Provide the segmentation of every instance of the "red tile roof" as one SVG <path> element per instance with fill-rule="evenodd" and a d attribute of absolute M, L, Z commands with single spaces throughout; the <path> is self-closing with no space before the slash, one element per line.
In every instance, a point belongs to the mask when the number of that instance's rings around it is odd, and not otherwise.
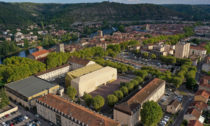
<path fill-rule="evenodd" d="M 207 50 L 206 49 L 200 46 L 190 46 L 191 49 L 199 50 L 203 51 Z"/>
<path fill-rule="evenodd" d="M 73 102 L 70 102 L 56 95 L 48 94 L 48 95 L 38 98 L 38 102 L 44 103 L 51 107 L 56 109 L 61 112 L 74 118 L 81 121 L 89 126 L 119 126 L 121 125 L 117 122 L 109 118 L 97 113 L 90 110 Z"/>
<path fill-rule="evenodd" d="M 200 85 L 205 87 L 210 88 L 210 83 L 209 85 L 210 80 L 210 76 L 204 76 L 201 78 Z"/>
<path fill-rule="evenodd" d="M 209 93 L 207 91 L 203 90 L 198 90 L 200 91 L 197 91 L 195 95 L 200 95 L 207 99 L 209 98 Z"/>
<path fill-rule="evenodd" d="M 149 96 L 156 91 L 156 89 L 162 85 L 165 81 L 164 81 L 160 79 L 156 78 L 151 81 L 143 88 L 133 96 L 127 101 L 122 103 L 115 106 L 115 110 L 116 109 L 120 111 L 124 112 L 128 114 L 132 114 L 133 109 L 134 110 L 141 105 L 147 100 L 148 96 Z"/>
<path fill-rule="evenodd" d="M 49 51 L 44 49 L 43 50 L 37 51 L 31 54 L 34 56 L 35 57 L 45 54 L 49 53 Z"/>
<path fill-rule="evenodd" d="M 191 108 L 187 110 L 187 114 L 193 115 L 196 119 L 199 119 L 200 115 L 201 117 L 201 112 L 200 112 L 197 110 L 193 108 Z"/>
<path fill-rule="evenodd" d="M 190 120 L 189 124 L 187 125 L 190 126 L 202 126 L 204 125 L 197 120 Z"/>
<path fill-rule="evenodd" d="M 195 101 L 189 106 L 191 107 L 195 107 L 197 110 L 202 111 L 208 107 L 209 106 L 205 103 L 203 102 L 199 102 Z"/>

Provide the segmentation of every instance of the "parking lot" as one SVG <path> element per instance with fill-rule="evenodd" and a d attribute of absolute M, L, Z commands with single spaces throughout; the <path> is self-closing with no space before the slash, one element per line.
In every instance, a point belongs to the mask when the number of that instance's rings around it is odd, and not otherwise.
<path fill-rule="evenodd" d="M 146 59 L 142 57 L 138 56 L 136 56 L 136 55 L 129 52 L 124 52 L 120 53 L 117 57 L 117 59 L 121 60 L 121 62 L 126 61 L 125 64 L 126 62 L 138 69 L 144 66 L 150 66 L 154 68 L 156 68 L 162 70 L 172 70 L 172 72 L 176 72 L 174 71 L 179 68 L 176 67 L 171 65 L 162 64 L 159 60 L 151 59 Z M 131 63 L 133 64 L 130 64 Z"/>
<path fill-rule="evenodd" d="M 46 121 L 40 117 L 39 116 L 39 115 L 33 113 L 27 110 L 21 106 L 17 104 L 16 104 L 18 107 L 18 111 L 12 113 L 5 116 L 1 118 L 0 119 L 0 126 L 50 126 L 50 122 Z"/>

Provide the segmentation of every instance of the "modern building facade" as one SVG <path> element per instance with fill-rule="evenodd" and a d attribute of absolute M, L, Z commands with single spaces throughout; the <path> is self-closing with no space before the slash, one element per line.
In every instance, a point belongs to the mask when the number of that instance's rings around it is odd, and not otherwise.
<path fill-rule="evenodd" d="M 37 113 L 47 120 L 48 120 L 53 123 L 57 126 L 120 126 L 120 124 L 110 118 L 104 116 L 89 109 L 70 101 L 64 99 L 56 95 L 48 94 L 48 95 L 38 98 L 36 104 L 37 109 Z"/>
<path fill-rule="evenodd" d="M 67 86 L 71 85 L 71 81 L 74 79 L 84 75 L 100 69 L 103 68 L 101 65 L 96 64 L 93 64 L 83 67 L 77 69 L 69 72 L 67 74 L 65 80 L 66 87 L 69 87 Z"/>
<path fill-rule="evenodd" d="M 78 94 L 78 96 L 83 96 L 85 92 L 86 93 L 89 93 L 97 89 L 98 86 L 112 82 L 116 80 L 117 80 L 117 70 L 116 68 L 108 67 L 108 66 L 86 74 L 72 80 L 71 82 L 71 86 L 75 88 L 77 90 Z"/>
<path fill-rule="evenodd" d="M 190 43 L 180 42 L 176 44 L 175 51 L 175 57 L 178 58 L 188 58 L 189 57 L 190 49 Z"/>
<path fill-rule="evenodd" d="M 60 90 L 64 90 L 58 85 L 55 85 L 34 76 L 30 76 L 32 77 L 25 78 L 25 79 L 10 83 L 5 86 L 7 95 L 13 100 L 19 103 L 23 106 L 30 109 L 31 107 L 32 109 L 35 105 L 35 99 L 41 96 L 42 96 L 46 95 L 50 93 L 57 94 L 57 93 L 62 95 L 62 91 Z"/>
<path fill-rule="evenodd" d="M 118 121 L 121 125 L 130 126 L 135 126 L 140 120 L 140 113 L 141 107 L 145 102 L 150 101 L 154 101 L 156 102 L 164 95 L 165 91 L 165 81 L 156 78 L 151 81 L 143 88 L 133 96 L 127 101 L 117 105 L 115 105 L 114 110 L 114 120 Z"/>

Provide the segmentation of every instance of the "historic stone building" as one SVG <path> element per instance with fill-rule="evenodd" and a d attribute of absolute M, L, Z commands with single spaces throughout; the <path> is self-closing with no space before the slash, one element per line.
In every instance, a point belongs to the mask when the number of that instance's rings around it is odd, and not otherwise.
<path fill-rule="evenodd" d="M 165 81 L 155 78 L 150 82 L 143 88 L 128 100 L 127 101 L 117 105 L 115 105 L 114 110 L 114 120 L 118 121 L 122 125 L 131 126 L 135 126 L 140 120 L 140 111 L 142 104 L 148 101 L 154 101 L 156 102 L 164 95 L 165 91 Z"/>
<path fill-rule="evenodd" d="M 36 101 L 37 113 L 40 115 L 47 120 L 48 120 L 58 126 L 120 126 L 120 124 L 112 119 L 100 114 L 93 111 L 80 105 L 70 101 L 64 99 L 56 95 L 48 94 L 48 95 L 38 98 L 37 103 Z"/>

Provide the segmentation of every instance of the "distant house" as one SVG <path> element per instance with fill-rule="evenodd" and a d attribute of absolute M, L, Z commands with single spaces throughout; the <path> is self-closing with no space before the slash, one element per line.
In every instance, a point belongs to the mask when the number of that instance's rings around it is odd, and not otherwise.
<path fill-rule="evenodd" d="M 198 90 L 200 91 L 197 91 L 194 97 L 194 101 L 198 101 L 206 103 L 208 102 L 209 94 L 207 91 L 203 90 Z"/>
<path fill-rule="evenodd" d="M 200 117 L 202 113 L 197 110 L 198 109 L 190 108 L 190 110 L 189 108 L 184 116 L 184 119 L 188 121 L 189 122 L 191 120 L 199 120 Z"/>
<path fill-rule="evenodd" d="M 174 114 L 178 112 L 179 111 L 181 107 L 181 103 L 177 100 L 173 100 L 167 107 L 167 112 L 170 113 Z"/>
<path fill-rule="evenodd" d="M 40 60 L 47 57 L 50 52 L 50 51 L 43 49 L 44 50 L 37 51 L 33 53 L 30 55 L 29 54 L 29 58 L 37 60 Z"/>
<path fill-rule="evenodd" d="M 208 107 L 208 105 L 206 103 L 198 101 L 199 102 L 194 101 L 189 107 L 189 108 L 193 108 L 199 110 L 197 111 L 203 112 L 204 109 L 205 111 Z"/>
<path fill-rule="evenodd" d="M 199 87 L 199 90 L 205 90 L 210 93 L 210 76 L 203 76 L 201 79 Z"/>
<path fill-rule="evenodd" d="M 202 126 L 204 125 L 197 120 L 190 120 L 188 124 L 188 126 Z"/>
<path fill-rule="evenodd" d="M 164 95 L 165 91 L 165 81 L 155 78 L 146 85 L 146 86 L 136 93 L 136 94 L 126 101 L 121 103 L 114 106 L 114 120 L 115 120 L 121 123 L 121 125 L 134 126 L 140 121 L 140 110 L 143 104 L 148 101 L 154 101 L 156 102 Z"/>
<path fill-rule="evenodd" d="M 204 58 L 206 56 L 207 50 L 205 48 L 198 46 L 190 46 L 190 55 L 194 55 L 199 56 L 202 58 Z"/>
<path fill-rule="evenodd" d="M 80 58 L 74 57 L 73 57 L 69 59 L 69 62 L 72 70 L 73 70 L 86 66 L 93 64 L 95 64 L 95 62 L 93 61 L 88 60 Z"/>

